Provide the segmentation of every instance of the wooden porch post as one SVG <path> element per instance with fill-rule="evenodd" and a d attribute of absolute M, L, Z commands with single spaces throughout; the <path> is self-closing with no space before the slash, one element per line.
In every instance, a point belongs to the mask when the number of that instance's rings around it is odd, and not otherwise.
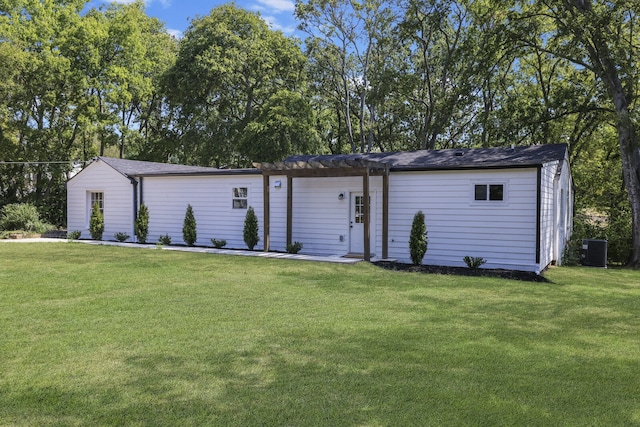
<path fill-rule="evenodd" d="M 287 177 L 287 217 L 286 240 L 286 244 L 289 245 L 292 243 L 292 205 L 293 183 L 293 178 L 290 174 Z"/>
<path fill-rule="evenodd" d="M 364 260 L 368 262 L 371 260 L 370 254 L 370 215 L 369 180 L 369 168 L 367 167 L 363 176 L 363 202 L 364 236 Z"/>
<path fill-rule="evenodd" d="M 382 259 L 388 259 L 388 233 L 389 211 L 389 170 L 387 169 L 383 175 L 383 197 L 382 204 L 383 202 L 382 211 Z"/>
<path fill-rule="evenodd" d="M 270 196 L 269 179 L 269 175 L 263 173 L 263 221 L 264 243 L 264 251 L 268 252 L 270 248 Z"/>

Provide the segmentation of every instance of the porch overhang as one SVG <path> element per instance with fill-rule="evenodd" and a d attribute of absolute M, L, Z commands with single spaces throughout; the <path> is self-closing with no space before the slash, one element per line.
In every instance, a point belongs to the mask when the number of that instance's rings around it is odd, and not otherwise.
<path fill-rule="evenodd" d="M 263 177 L 264 217 L 264 250 L 269 252 L 270 238 L 270 198 L 269 177 L 275 175 L 283 175 L 287 177 L 287 229 L 286 244 L 290 245 L 292 241 L 292 234 L 293 178 L 300 178 L 362 176 L 362 193 L 365 198 L 363 206 L 364 240 L 363 244 L 364 252 L 363 257 L 365 261 L 370 261 L 371 257 L 370 238 L 370 228 L 371 220 L 370 216 L 369 181 L 370 176 L 382 176 L 383 180 L 382 239 L 382 258 L 388 258 L 388 233 L 389 179 L 390 165 L 377 161 L 361 158 L 355 156 L 347 156 L 337 159 L 330 159 L 320 156 L 300 161 L 293 161 L 253 163 L 254 167 L 262 171 Z"/>

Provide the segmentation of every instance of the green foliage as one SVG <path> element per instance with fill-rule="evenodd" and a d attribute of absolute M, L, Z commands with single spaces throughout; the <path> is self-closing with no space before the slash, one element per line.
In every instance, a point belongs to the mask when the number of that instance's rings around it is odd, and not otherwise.
<path fill-rule="evenodd" d="M 81 231 L 79 230 L 75 230 L 73 231 L 69 231 L 67 234 L 67 239 L 70 240 L 76 240 L 80 239 L 81 235 Z"/>
<path fill-rule="evenodd" d="M 296 241 L 295 242 L 287 244 L 286 249 L 287 253 L 293 254 L 297 254 L 303 247 L 303 243 Z"/>
<path fill-rule="evenodd" d="M 91 236 L 92 240 L 101 240 L 104 230 L 104 218 L 99 206 L 98 203 L 94 203 L 90 219 L 89 229 Z"/>
<path fill-rule="evenodd" d="M 244 242 L 251 251 L 256 246 L 259 241 L 259 236 L 258 219 L 255 213 L 253 208 L 249 206 L 246 214 L 244 223 L 243 234 Z"/>
<path fill-rule="evenodd" d="M 53 227 L 43 222 L 40 219 L 38 211 L 35 206 L 27 203 L 22 203 L 20 204 L 9 204 L 4 206 L 0 212 L 0 230 L 13 231 L 23 231 L 35 233 L 42 233 Z"/>
<path fill-rule="evenodd" d="M 143 202 L 140 206 L 136 220 L 134 226 L 136 236 L 139 243 L 146 243 L 148 233 L 149 219 L 149 212 L 147 207 Z"/>
<path fill-rule="evenodd" d="M 125 242 L 128 238 L 129 240 L 130 235 L 125 232 L 118 232 L 114 234 L 114 236 L 118 242 Z"/>
<path fill-rule="evenodd" d="M 427 251 L 428 244 L 427 233 L 427 229 L 425 221 L 425 216 L 422 211 L 418 211 L 414 216 L 410 235 L 409 246 L 411 259 L 414 265 L 420 265 Z"/>
<path fill-rule="evenodd" d="M 258 14 L 241 9 L 231 3 L 212 9 L 209 15 L 194 19 L 180 43 L 180 50 L 175 64 L 166 76 L 166 92 L 171 105 L 175 107 L 176 119 L 174 126 L 183 139 L 178 144 L 189 143 L 189 152 L 180 152 L 181 162 L 218 165 L 231 164 L 247 164 L 253 154 L 263 155 L 271 150 L 289 153 L 289 144 L 302 147 L 306 144 L 306 133 L 311 130 L 307 118 L 308 106 L 299 113 L 293 110 L 287 112 L 295 116 L 306 115 L 300 129 L 279 111 L 300 102 L 292 101 L 304 95 L 304 69 L 306 61 L 297 41 L 271 29 Z M 252 139 L 258 135 L 268 137 L 265 143 L 256 140 L 256 144 L 265 144 L 265 148 L 243 145 L 243 140 L 248 137 Z M 254 122 L 249 136 L 245 136 L 245 127 Z M 285 140 L 281 143 L 273 138 L 277 133 Z M 305 96 L 306 103 L 311 99 Z"/>
<path fill-rule="evenodd" d="M 484 258 L 480 257 L 475 257 L 465 256 L 463 259 L 468 268 L 475 270 L 479 268 L 487 262 Z"/>
<path fill-rule="evenodd" d="M 188 204 L 185 215 L 182 232 L 183 236 L 183 240 L 187 246 L 193 246 L 197 240 L 197 225 L 192 206 Z"/>
<path fill-rule="evenodd" d="M 158 240 L 158 244 L 167 246 L 170 245 L 171 245 L 172 240 L 170 236 L 167 234 L 163 235 L 161 235 Z"/>
<path fill-rule="evenodd" d="M 227 241 L 223 239 L 219 239 L 213 238 L 212 237 L 211 242 L 214 247 L 219 249 L 224 247 L 227 243 Z"/>

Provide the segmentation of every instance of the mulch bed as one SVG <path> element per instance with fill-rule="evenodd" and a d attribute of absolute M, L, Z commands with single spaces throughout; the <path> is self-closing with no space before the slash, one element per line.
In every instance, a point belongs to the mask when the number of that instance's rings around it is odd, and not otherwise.
<path fill-rule="evenodd" d="M 431 274 L 441 274 L 467 276 L 488 277 L 496 277 L 515 280 L 550 283 L 550 281 L 544 277 L 535 273 L 531 272 L 497 269 L 472 269 L 464 267 L 451 267 L 428 265 L 415 265 L 389 261 L 379 261 L 372 263 L 375 265 L 385 269 L 391 270 Z"/>

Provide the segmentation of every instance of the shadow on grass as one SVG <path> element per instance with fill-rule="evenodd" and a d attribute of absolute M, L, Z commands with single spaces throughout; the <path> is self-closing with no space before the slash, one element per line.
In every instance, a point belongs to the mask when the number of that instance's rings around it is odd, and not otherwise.
<path fill-rule="evenodd" d="M 70 378 L 59 388 L 46 386 L 17 389 L 3 386 L 0 401 L 0 423 L 20 425 L 73 425 L 114 426 L 297 425 L 301 426 L 338 425 L 635 425 L 633 411 L 638 409 L 634 392 L 639 365 L 637 360 L 599 356 L 590 357 L 570 342 L 557 349 L 557 331 L 539 334 L 536 342 L 525 336 L 519 337 L 516 328 L 498 335 L 462 329 L 460 325 L 432 322 L 428 335 L 422 325 L 398 329 L 384 326 L 355 335 L 342 331 L 314 334 L 295 330 L 260 346 L 230 352 L 211 349 L 180 356 L 159 353 L 130 356 L 122 364 L 127 379 L 118 384 L 82 383 L 80 378 Z"/>

